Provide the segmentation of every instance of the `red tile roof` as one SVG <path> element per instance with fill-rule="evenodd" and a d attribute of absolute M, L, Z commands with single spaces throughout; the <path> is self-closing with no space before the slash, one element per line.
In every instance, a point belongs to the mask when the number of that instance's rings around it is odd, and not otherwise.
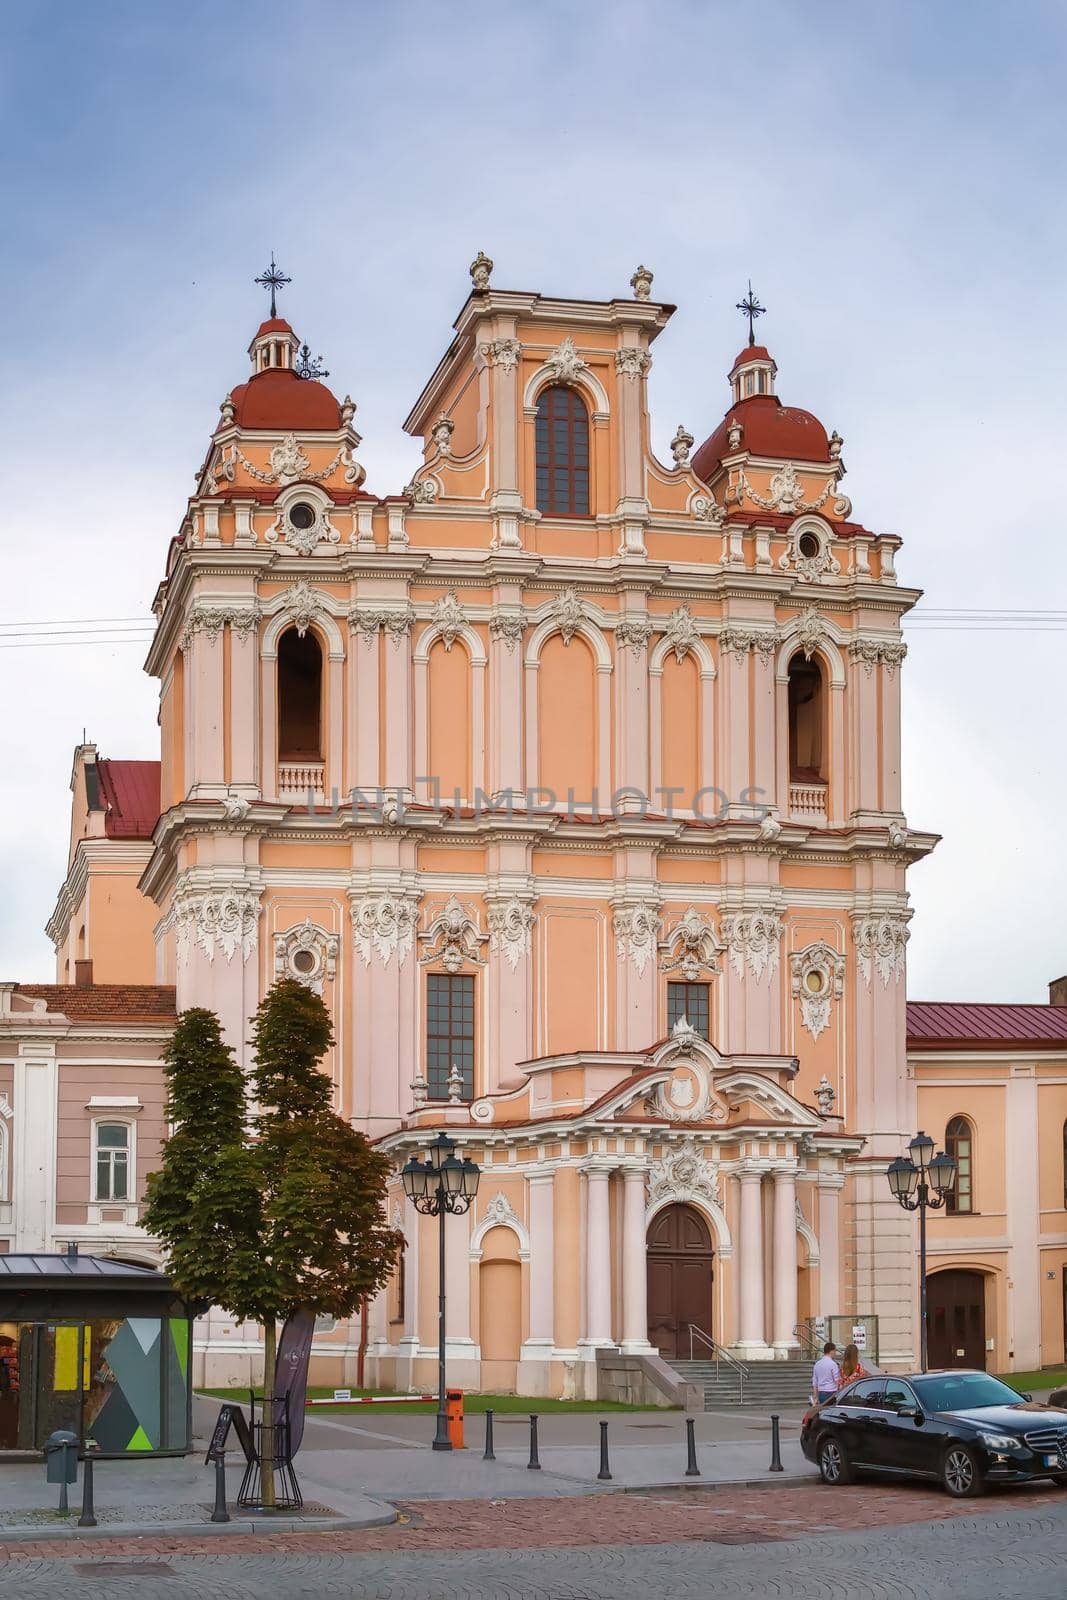
<path fill-rule="evenodd" d="M 166 1022 L 176 1019 L 176 995 L 174 986 L 93 984 L 84 986 L 36 984 L 16 984 L 15 989 L 19 995 L 33 999 L 45 999 L 50 1011 L 62 1013 L 74 1021 L 101 1019 L 123 1021 Z"/>
<path fill-rule="evenodd" d="M 1017 1004 L 950 1003 L 909 1001 L 907 1005 L 907 1044 L 909 1049 L 918 1050 L 958 1047 L 986 1050 L 1013 1048 L 1067 1050 L 1067 1006 L 1052 1006 L 1045 1004 Z"/>
<path fill-rule="evenodd" d="M 740 448 L 762 457 L 830 464 L 829 442 L 823 425 L 811 414 L 799 408 L 787 407 L 774 395 L 753 395 L 733 405 L 715 431 L 697 450 L 692 459 L 693 471 L 706 482 L 714 475 L 724 455 L 728 453 L 728 427 L 735 418 L 743 426 Z"/>
<path fill-rule="evenodd" d="M 112 838 L 150 838 L 160 815 L 161 764 L 157 761 L 119 760 L 103 759 L 96 762 L 101 797 L 106 808 L 105 835 Z"/>
<path fill-rule="evenodd" d="M 337 430 L 342 426 L 339 403 L 326 386 L 313 379 L 304 379 L 291 369 L 274 368 L 263 371 L 233 390 L 231 397 L 235 410 L 234 420 L 238 426 L 251 429 L 278 430 Z"/>

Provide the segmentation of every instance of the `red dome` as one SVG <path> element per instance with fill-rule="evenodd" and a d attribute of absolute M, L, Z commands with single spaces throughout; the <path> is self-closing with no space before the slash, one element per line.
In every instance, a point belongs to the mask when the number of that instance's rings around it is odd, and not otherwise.
<path fill-rule="evenodd" d="M 736 358 L 731 371 L 745 363 L 754 360 L 760 360 L 773 363 L 773 359 L 766 348 L 760 345 L 752 345 L 746 347 Z"/>
<path fill-rule="evenodd" d="M 258 338 L 267 334 L 275 332 L 282 332 L 293 334 L 294 330 L 284 318 L 274 317 L 266 320 L 260 325 L 254 338 Z"/>
<path fill-rule="evenodd" d="M 828 439 L 823 425 L 811 414 L 798 408 L 785 407 L 775 395 L 754 395 L 733 405 L 715 431 L 695 452 L 692 463 L 694 472 L 707 483 L 714 476 L 724 455 L 728 454 L 728 427 L 735 419 L 741 423 L 743 430 L 739 447 L 760 457 L 830 463 Z"/>
<path fill-rule="evenodd" d="M 251 429 L 276 430 L 338 430 L 342 426 L 339 403 L 325 385 L 313 379 L 302 379 L 291 369 L 273 368 L 254 375 L 248 382 L 233 389 L 231 398 L 235 409 L 234 420 L 238 426 Z"/>

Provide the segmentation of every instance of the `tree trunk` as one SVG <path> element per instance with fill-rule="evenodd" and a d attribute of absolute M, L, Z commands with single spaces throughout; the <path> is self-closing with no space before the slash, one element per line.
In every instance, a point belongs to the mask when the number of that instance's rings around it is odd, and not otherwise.
<path fill-rule="evenodd" d="M 274 1508 L 276 1503 L 274 1472 L 275 1447 L 274 1408 L 274 1384 L 277 1332 L 275 1318 L 271 1316 L 263 1321 L 264 1344 L 263 1421 L 261 1436 L 261 1503 L 266 1508 Z"/>

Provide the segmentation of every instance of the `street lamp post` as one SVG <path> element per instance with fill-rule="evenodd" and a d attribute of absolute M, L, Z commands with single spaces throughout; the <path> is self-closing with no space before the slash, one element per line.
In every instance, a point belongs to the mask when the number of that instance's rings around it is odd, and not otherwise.
<path fill-rule="evenodd" d="M 928 1367 L 926 1218 L 928 1209 L 939 1209 L 945 1205 L 949 1194 L 955 1185 L 957 1170 L 956 1162 L 943 1151 L 933 1157 L 934 1141 L 920 1129 L 909 1145 L 909 1157 L 898 1157 L 887 1168 L 887 1178 L 891 1192 L 904 1209 L 919 1212 L 920 1226 L 920 1314 L 921 1368 L 924 1373 Z"/>
<path fill-rule="evenodd" d="M 414 1154 L 403 1169 L 401 1175 L 405 1193 L 419 1213 L 438 1217 L 439 1223 L 438 1407 L 436 1432 L 432 1449 L 444 1451 L 453 1449 L 448 1434 L 446 1407 L 446 1296 L 445 1219 L 448 1214 L 463 1214 L 468 1210 L 477 1193 L 481 1169 L 469 1158 L 459 1159 L 455 1153 L 455 1142 L 441 1132 L 427 1150 L 424 1162 Z"/>

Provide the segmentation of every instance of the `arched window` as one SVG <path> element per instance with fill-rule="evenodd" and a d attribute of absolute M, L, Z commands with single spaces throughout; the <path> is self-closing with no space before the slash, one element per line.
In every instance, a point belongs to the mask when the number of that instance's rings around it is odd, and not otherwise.
<path fill-rule="evenodd" d="M 790 663 L 788 671 L 788 703 L 790 782 L 813 783 L 825 780 L 824 689 L 822 672 L 816 660 L 807 660 L 799 653 Z"/>
<path fill-rule="evenodd" d="M 973 1130 L 968 1118 L 957 1115 L 948 1122 L 945 1135 L 945 1152 L 957 1163 L 957 1174 L 955 1186 L 947 1195 L 946 1209 L 949 1214 L 964 1214 L 973 1212 Z"/>
<path fill-rule="evenodd" d="M 278 692 L 279 760 L 288 761 L 321 760 L 321 712 L 322 656 L 318 641 L 310 631 L 301 636 L 293 627 L 282 636 L 278 649 Z"/>
<path fill-rule="evenodd" d="M 555 516 L 587 516 L 589 512 L 589 428 L 586 407 L 576 390 L 561 386 L 544 389 L 539 398 L 536 419 L 536 506 L 543 514 Z"/>

